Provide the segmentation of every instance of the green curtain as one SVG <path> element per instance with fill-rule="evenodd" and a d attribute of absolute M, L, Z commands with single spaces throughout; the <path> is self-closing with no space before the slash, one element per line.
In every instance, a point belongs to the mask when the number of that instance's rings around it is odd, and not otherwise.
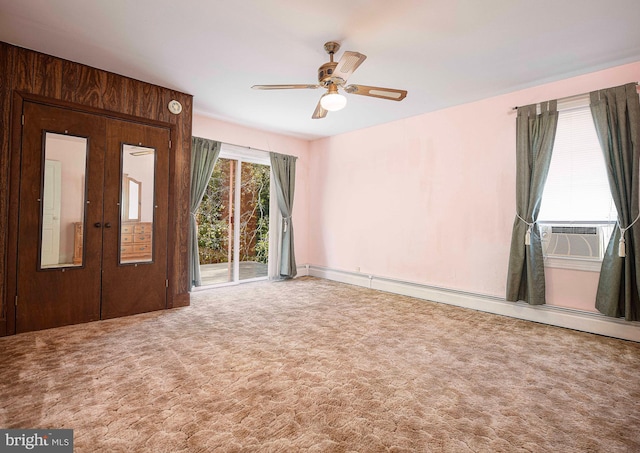
<path fill-rule="evenodd" d="M 518 108 L 516 138 L 516 215 L 513 226 L 507 281 L 506 300 L 511 301 L 523 300 L 532 305 L 540 305 L 545 303 L 545 287 L 544 264 L 539 230 L 536 222 L 538 215 L 545 183 L 547 178 L 558 121 L 557 101 L 550 101 L 541 105 L 541 113 L 536 115 L 536 104 Z"/>
<path fill-rule="evenodd" d="M 189 270 L 190 282 L 191 287 L 201 285 L 198 239 L 198 231 L 196 217 L 196 213 L 204 195 L 220 152 L 221 143 L 203 138 L 196 137 L 192 137 L 190 191 L 190 234 L 189 238 L 190 248 Z"/>
<path fill-rule="evenodd" d="M 279 273 L 282 278 L 294 278 L 297 274 L 297 267 L 295 259 L 294 246 L 294 232 L 292 220 L 292 214 L 295 186 L 295 179 L 296 157 L 270 152 L 270 157 L 271 167 L 274 177 L 278 206 L 283 218 L 282 224 L 281 235 L 282 239 L 279 260 L 280 268 Z"/>
<path fill-rule="evenodd" d="M 604 255 L 596 298 L 596 308 L 605 315 L 615 317 L 622 317 L 630 321 L 640 320 L 640 310 L 638 286 L 640 267 L 638 261 L 640 257 L 640 222 L 635 223 L 639 214 L 639 156 L 640 136 L 640 103 L 635 83 L 590 93 L 592 114 L 598 137 L 605 159 L 610 189 L 618 214 L 618 222 Z"/>

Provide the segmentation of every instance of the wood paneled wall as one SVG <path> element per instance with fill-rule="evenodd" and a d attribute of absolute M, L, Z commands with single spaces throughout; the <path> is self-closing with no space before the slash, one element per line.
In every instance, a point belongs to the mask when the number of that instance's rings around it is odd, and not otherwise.
<path fill-rule="evenodd" d="M 11 124 L 14 93 L 43 96 L 59 102 L 66 102 L 91 111 L 99 109 L 105 113 L 120 117 L 129 116 L 153 122 L 159 121 L 173 125 L 169 204 L 173 220 L 169 226 L 169 288 L 168 307 L 184 306 L 189 304 L 188 281 L 189 187 L 192 114 L 192 96 L 87 66 L 0 42 L 0 257 L 0 336 L 7 333 L 7 307 L 13 300 L 15 295 L 7 294 L 7 270 L 16 264 L 7 259 L 10 246 L 8 239 L 10 193 L 11 159 L 19 157 L 20 149 L 12 148 Z M 172 98 L 177 100 L 184 106 L 180 115 L 172 115 L 166 106 Z"/>

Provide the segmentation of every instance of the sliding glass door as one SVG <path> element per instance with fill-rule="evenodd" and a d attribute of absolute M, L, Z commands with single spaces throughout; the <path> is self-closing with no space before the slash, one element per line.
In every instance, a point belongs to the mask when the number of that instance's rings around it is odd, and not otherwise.
<path fill-rule="evenodd" d="M 248 157 L 223 149 L 217 163 L 197 214 L 202 286 L 220 285 L 268 277 L 270 192 L 270 168 L 262 159 L 254 158 L 248 161 Z"/>

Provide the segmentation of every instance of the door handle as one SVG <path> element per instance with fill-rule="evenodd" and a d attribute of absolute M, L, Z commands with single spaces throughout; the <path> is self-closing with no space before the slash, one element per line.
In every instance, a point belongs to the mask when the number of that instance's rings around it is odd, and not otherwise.
<path fill-rule="evenodd" d="M 104 224 L 105 228 L 111 228 L 111 226 L 110 222 L 108 222 Z"/>
<path fill-rule="evenodd" d="M 97 223 L 94 223 L 94 227 L 99 228 L 103 227 L 101 226 L 103 225 L 99 222 L 95 222 Z"/>

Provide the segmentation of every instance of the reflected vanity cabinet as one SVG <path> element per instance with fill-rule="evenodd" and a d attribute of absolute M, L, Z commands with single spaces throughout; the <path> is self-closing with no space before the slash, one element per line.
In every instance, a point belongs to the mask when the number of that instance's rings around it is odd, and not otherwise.
<path fill-rule="evenodd" d="M 74 242 L 73 265 L 81 265 L 83 260 L 83 255 L 82 257 L 83 249 L 83 222 L 73 222 L 74 230 Z"/>
<path fill-rule="evenodd" d="M 124 222 L 122 226 L 120 250 L 121 262 L 131 261 L 149 261 L 152 257 L 152 223 L 148 222 Z"/>
<path fill-rule="evenodd" d="M 122 226 L 120 250 L 120 256 L 121 262 L 136 261 L 147 261 L 152 259 L 152 222 L 124 222 Z M 82 222 L 74 222 L 74 246 L 73 265 L 82 265 L 83 241 L 83 226 Z"/>

